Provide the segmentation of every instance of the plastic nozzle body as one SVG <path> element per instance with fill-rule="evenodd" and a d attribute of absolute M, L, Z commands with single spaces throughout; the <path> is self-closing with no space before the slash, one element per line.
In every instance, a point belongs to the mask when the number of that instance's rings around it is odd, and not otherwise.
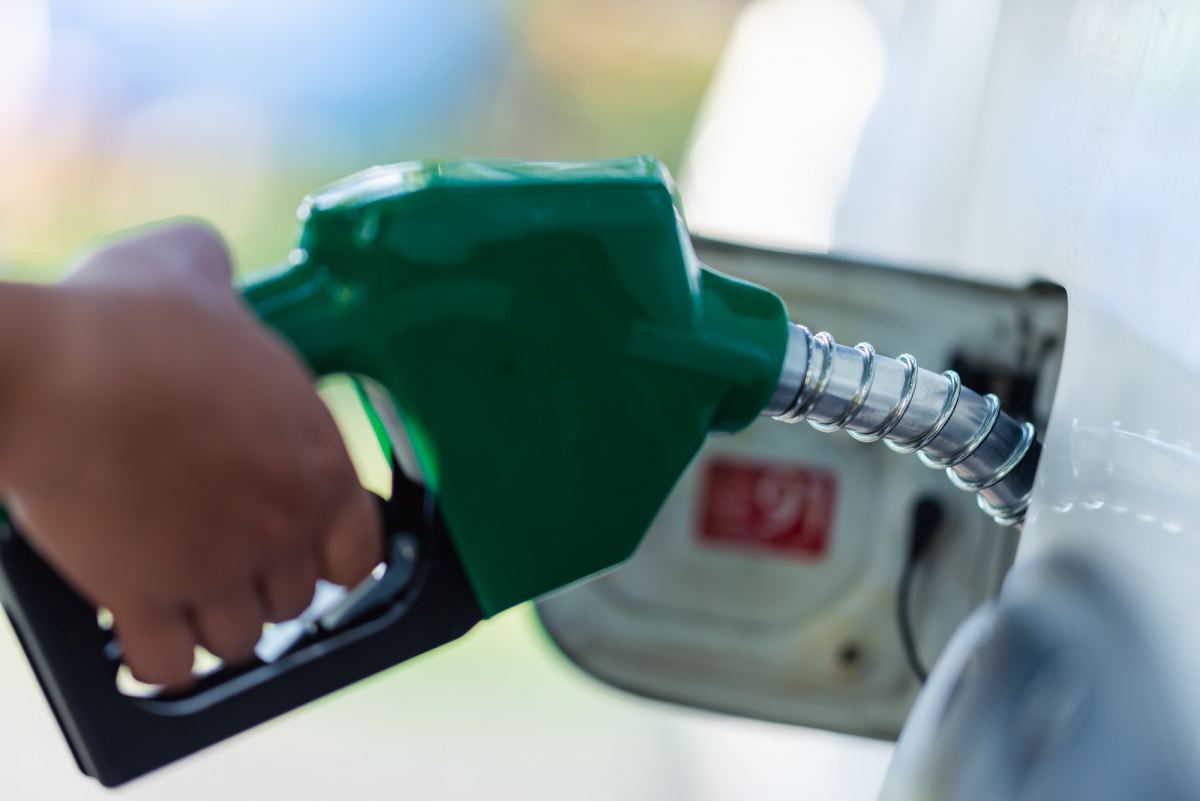
<path fill-rule="evenodd" d="M 736 430 L 754 421 L 776 387 L 787 342 L 786 309 L 774 293 L 703 268 L 693 254 L 668 174 L 655 159 L 637 158 L 591 164 L 413 163 L 373 169 L 312 196 L 301 209 L 302 233 L 291 265 L 245 287 L 245 296 L 265 320 L 291 341 L 318 374 L 349 371 L 370 377 L 390 393 L 483 609 L 490 614 L 610 567 L 630 556 L 666 497 L 711 430 Z"/>

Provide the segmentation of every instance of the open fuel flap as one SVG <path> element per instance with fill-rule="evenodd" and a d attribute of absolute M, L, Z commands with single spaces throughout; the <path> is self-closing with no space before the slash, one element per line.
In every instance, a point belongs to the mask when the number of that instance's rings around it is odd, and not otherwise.
<path fill-rule="evenodd" d="M 913 459 L 842 436 L 829 436 L 805 426 L 780 426 L 765 418 L 739 434 L 712 437 L 678 483 L 632 560 L 600 577 L 538 601 L 541 620 L 560 649 L 590 675 L 640 695 L 728 713 L 884 738 L 896 738 L 924 676 L 960 622 L 982 602 L 994 596 L 1013 558 L 1020 529 L 998 525 L 980 512 L 973 494 L 960 491 Z M 723 272 L 765 285 L 781 295 L 793 317 L 838 336 L 865 338 L 882 352 L 910 351 L 922 365 L 956 370 L 966 386 L 998 396 L 1006 412 L 1043 428 L 1049 415 L 1066 327 L 1066 294 L 1054 284 L 1008 287 L 963 281 L 920 271 L 845 259 L 697 239 L 698 259 Z"/>

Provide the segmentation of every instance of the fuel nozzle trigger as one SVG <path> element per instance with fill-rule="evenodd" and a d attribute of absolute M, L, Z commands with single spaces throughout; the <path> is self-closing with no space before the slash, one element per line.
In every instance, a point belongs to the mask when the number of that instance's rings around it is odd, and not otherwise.
<path fill-rule="evenodd" d="M 364 581 L 350 589 L 326 585 L 318 589 L 313 604 L 298 619 L 269 627 L 256 649 L 256 659 L 244 666 L 222 666 L 201 676 L 187 692 L 136 697 L 119 689 L 120 651 L 111 633 L 98 624 L 98 611 L 78 595 L 35 553 L 10 521 L 0 525 L 0 598 L 82 772 L 114 787 L 461 636 L 483 617 L 451 539 L 446 533 L 433 495 L 395 468 L 390 499 L 379 501 L 386 532 L 385 561 Z"/>

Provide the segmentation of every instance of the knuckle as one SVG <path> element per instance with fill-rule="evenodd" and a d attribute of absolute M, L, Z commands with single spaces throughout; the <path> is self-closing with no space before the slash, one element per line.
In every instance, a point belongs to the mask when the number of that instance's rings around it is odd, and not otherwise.
<path fill-rule="evenodd" d="M 257 568 L 265 568 L 290 561 L 309 547 L 312 537 L 314 507 L 311 495 L 303 486 L 288 486 L 280 483 L 260 497 L 248 520 L 247 532 L 251 539 L 251 554 L 256 563 L 244 565 L 248 571 L 258 573 Z"/>
<path fill-rule="evenodd" d="M 189 218 L 175 221 L 164 228 L 164 235 L 172 237 L 183 247 L 184 252 L 197 261 L 211 262 L 218 265 L 228 267 L 231 262 L 230 252 L 224 239 L 214 226 L 200 219 Z"/>
<path fill-rule="evenodd" d="M 207 553 L 199 554 L 191 562 L 189 567 L 182 567 L 174 573 L 180 577 L 180 581 L 173 591 L 183 598 L 201 598 L 229 587 L 237 585 L 248 568 L 230 548 L 209 548 Z"/>

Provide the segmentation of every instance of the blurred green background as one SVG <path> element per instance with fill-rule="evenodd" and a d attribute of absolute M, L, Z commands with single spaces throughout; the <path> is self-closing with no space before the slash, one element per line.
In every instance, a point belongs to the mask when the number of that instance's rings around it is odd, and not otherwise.
<path fill-rule="evenodd" d="M 241 271 L 278 262 L 289 252 L 295 209 L 305 192 L 369 165 L 418 158 L 468 156 L 573 159 L 652 152 L 677 168 L 699 102 L 741 4 L 732 0 L 429 0 L 343 2 L 202 0 L 2 0 L 0 14 L 0 260 L 9 278 L 53 279 L 68 269 L 73 252 L 114 231 L 178 214 L 209 218 L 226 234 Z M 697 799 L 701 801 L 872 798 L 890 750 L 885 745 L 670 708 L 621 694 L 580 675 L 557 654 L 525 607 L 490 622 L 462 641 L 140 782 L 119 795 L 132 799 L 290 798 L 383 799 Z M 19 801 L 100 798 L 103 791 L 78 775 L 12 636 L 5 627 L 0 642 L 0 797 Z M 370 444 L 356 437 L 352 449 L 365 455 Z"/>

